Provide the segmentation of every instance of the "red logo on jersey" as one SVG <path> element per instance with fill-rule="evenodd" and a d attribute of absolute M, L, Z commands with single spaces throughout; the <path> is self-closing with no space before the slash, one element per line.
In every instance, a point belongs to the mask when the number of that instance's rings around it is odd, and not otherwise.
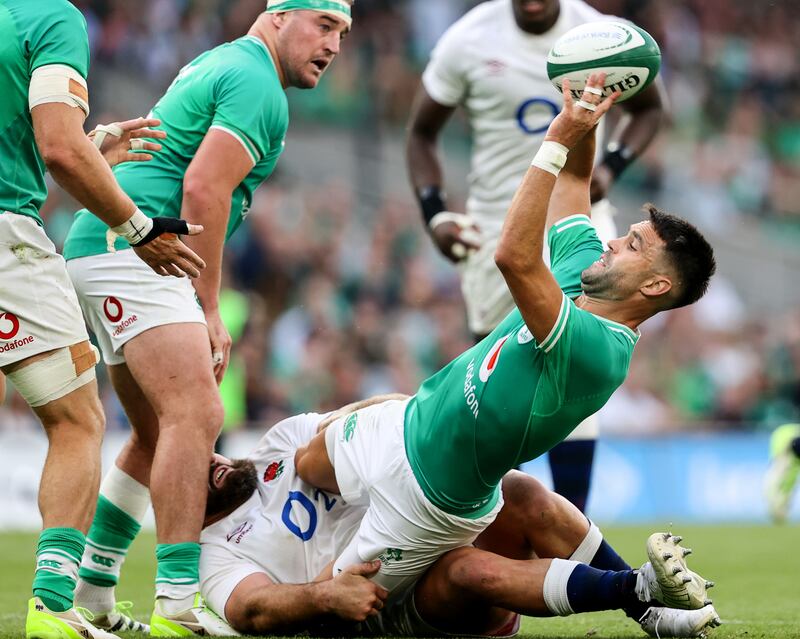
<path fill-rule="evenodd" d="M 108 320 L 114 323 L 118 322 L 122 317 L 123 313 L 123 309 L 122 305 L 118 299 L 112 296 L 108 296 L 103 303 L 103 310 Z"/>
<path fill-rule="evenodd" d="M 509 335 L 505 335 L 496 342 L 484 359 L 479 370 L 479 378 L 482 382 L 486 382 L 495 369 L 499 360 L 500 352 Z"/>
<path fill-rule="evenodd" d="M 0 339 L 5 340 L 9 340 L 15 337 L 19 331 L 20 327 L 20 322 L 16 315 L 8 312 L 0 313 Z"/>
<path fill-rule="evenodd" d="M 279 462 L 273 462 L 269 465 L 267 467 L 264 473 L 263 480 L 266 484 L 282 475 L 284 468 L 284 461 L 282 460 Z"/>

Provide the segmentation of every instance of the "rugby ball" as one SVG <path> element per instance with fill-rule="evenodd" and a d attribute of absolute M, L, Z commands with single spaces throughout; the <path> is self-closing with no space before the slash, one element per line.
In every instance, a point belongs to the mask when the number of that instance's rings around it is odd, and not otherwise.
<path fill-rule="evenodd" d="M 621 91 L 620 102 L 634 96 L 648 86 L 655 78 L 660 68 L 661 54 L 657 43 L 646 31 L 632 24 L 618 21 L 600 21 L 581 25 L 570 30 L 558 39 L 548 54 L 547 63 L 547 74 L 554 85 L 560 92 L 564 78 L 569 78 L 571 91 L 576 99 L 580 98 L 587 79 L 592 72 L 601 71 L 606 73 L 603 95 L 608 95 L 617 90 Z"/>

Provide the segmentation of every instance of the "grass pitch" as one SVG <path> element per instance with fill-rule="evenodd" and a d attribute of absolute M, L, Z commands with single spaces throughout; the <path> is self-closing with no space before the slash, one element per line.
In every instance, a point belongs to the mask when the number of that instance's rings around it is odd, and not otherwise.
<path fill-rule="evenodd" d="M 684 536 L 684 545 L 695 550 L 689 561 L 691 567 L 718 584 L 710 593 L 724 624 L 710 635 L 717 638 L 775 639 L 800 638 L 800 526 L 786 527 L 749 526 L 703 527 L 674 526 L 673 532 Z M 21 533 L 0 533 L 0 639 L 23 639 L 24 615 L 31 584 L 36 535 Z M 632 639 L 644 637 L 639 627 L 618 612 L 605 612 L 553 619 L 525 619 L 519 637 L 523 639 L 559 639 L 589 637 L 593 639 Z M 149 616 L 152 600 L 154 570 L 154 536 L 146 533 L 134 543 L 123 571 L 123 577 L 117 593 L 120 600 L 133 600 L 135 614 L 144 620 Z M 638 566 L 645 558 L 644 543 L 649 533 L 662 527 L 603 527 L 608 540 L 633 565 Z"/>

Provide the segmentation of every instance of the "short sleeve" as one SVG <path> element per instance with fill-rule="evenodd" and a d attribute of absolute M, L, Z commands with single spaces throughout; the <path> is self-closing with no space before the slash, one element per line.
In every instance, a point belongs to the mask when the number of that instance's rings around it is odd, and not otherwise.
<path fill-rule="evenodd" d="M 267 576 L 263 569 L 255 564 L 237 556 L 221 545 L 210 543 L 202 543 L 199 566 L 201 590 L 201 594 L 210 608 L 226 621 L 225 612 L 225 607 L 229 598 L 239 583 L 252 574 L 261 573 Z"/>
<path fill-rule="evenodd" d="M 29 50 L 30 72 L 42 66 L 54 64 L 61 64 L 69 66 L 76 70 L 84 79 L 88 77 L 89 61 L 89 48 L 87 26 L 84 16 L 71 5 L 55 17 L 55 21 L 42 21 L 31 31 L 28 43 Z"/>
<path fill-rule="evenodd" d="M 246 68 L 226 68 L 215 81 L 213 87 L 215 110 L 211 127 L 225 131 L 237 139 L 244 147 L 255 165 L 269 153 L 273 139 L 283 139 L 286 119 L 284 113 L 286 108 L 284 91 L 276 91 L 269 79 L 255 70 Z"/>
<path fill-rule="evenodd" d="M 435 101 L 444 106 L 455 107 L 460 103 L 467 93 L 468 85 L 464 43 L 458 23 L 446 31 L 433 50 L 430 60 L 422 76 L 422 83 L 429 96 Z"/>
<path fill-rule="evenodd" d="M 550 253 L 550 268 L 561 289 L 568 297 L 573 298 L 581 294 L 581 273 L 592 264 L 599 259 L 603 252 L 602 244 L 589 217 L 585 215 L 575 215 L 564 218 L 552 226 L 548 234 L 548 242 Z"/>
<path fill-rule="evenodd" d="M 297 448 L 308 444 L 315 435 L 319 424 L 326 418 L 327 414 L 311 413 L 305 413 L 284 419 L 273 426 L 261 439 L 254 453 L 250 456 L 256 463 L 277 456 L 281 457 L 293 455 Z"/>

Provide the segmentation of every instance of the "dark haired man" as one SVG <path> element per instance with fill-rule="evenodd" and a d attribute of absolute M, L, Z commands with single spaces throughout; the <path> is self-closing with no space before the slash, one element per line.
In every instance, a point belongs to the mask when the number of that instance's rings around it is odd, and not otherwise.
<path fill-rule="evenodd" d="M 715 267 L 712 248 L 694 227 L 682 220 L 656 211 L 603 251 L 589 217 L 595 125 L 616 99 L 616 93 L 601 102 L 604 74 L 592 74 L 579 101 L 573 101 L 565 81 L 563 111 L 555 118 L 512 203 L 494 256 L 517 306 L 491 334 L 423 383 L 416 395 L 405 402 L 387 402 L 336 421 L 297 454 L 297 470 L 301 478 L 350 502 L 368 504 L 368 510 L 355 537 L 334 564 L 333 575 L 349 564 L 391 554 L 392 561 L 383 562 L 375 580 L 392 592 L 407 589 L 439 554 L 469 544 L 493 521 L 502 506 L 500 483 L 507 470 L 549 451 L 588 416 L 599 410 L 625 379 L 641 322 L 661 311 L 691 303 L 704 293 Z M 698 608 L 706 601 L 703 583 L 677 580 L 668 606 Z M 566 589 L 572 568 L 554 563 L 551 581 Z M 549 269 L 542 257 L 546 226 L 552 263 Z M 554 600 L 551 610 L 557 614 L 560 606 Z"/>
<path fill-rule="evenodd" d="M 514 307 L 514 300 L 492 258 L 513 195 L 561 105 L 561 97 L 548 78 L 545 63 L 550 49 L 561 36 L 574 27 L 599 20 L 619 20 L 601 13 L 582 0 L 492 0 L 478 5 L 453 24 L 439 40 L 424 71 L 410 119 L 406 155 L 411 182 L 420 202 L 425 225 L 436 247 L 446 258 L 458 264 L 469 329 L 478 341 L 496 327 Z M 602 242 L 617 236 L 611 206 L 604 198 L 624 169 L 645 150 L 657 132 L 665 111 L 658 81 L 620 106 L 623 116 L 592 176 L 592 220 Z M 593 414 L 547 455 L 555 489 L 584 511 L 588 497 L 599 419 Z M 468 198 L 464 212 L 449 210 L 437 146 L 440 134 L 456 109 L 462 107 L 469 120 L 473 141 Z"/>

